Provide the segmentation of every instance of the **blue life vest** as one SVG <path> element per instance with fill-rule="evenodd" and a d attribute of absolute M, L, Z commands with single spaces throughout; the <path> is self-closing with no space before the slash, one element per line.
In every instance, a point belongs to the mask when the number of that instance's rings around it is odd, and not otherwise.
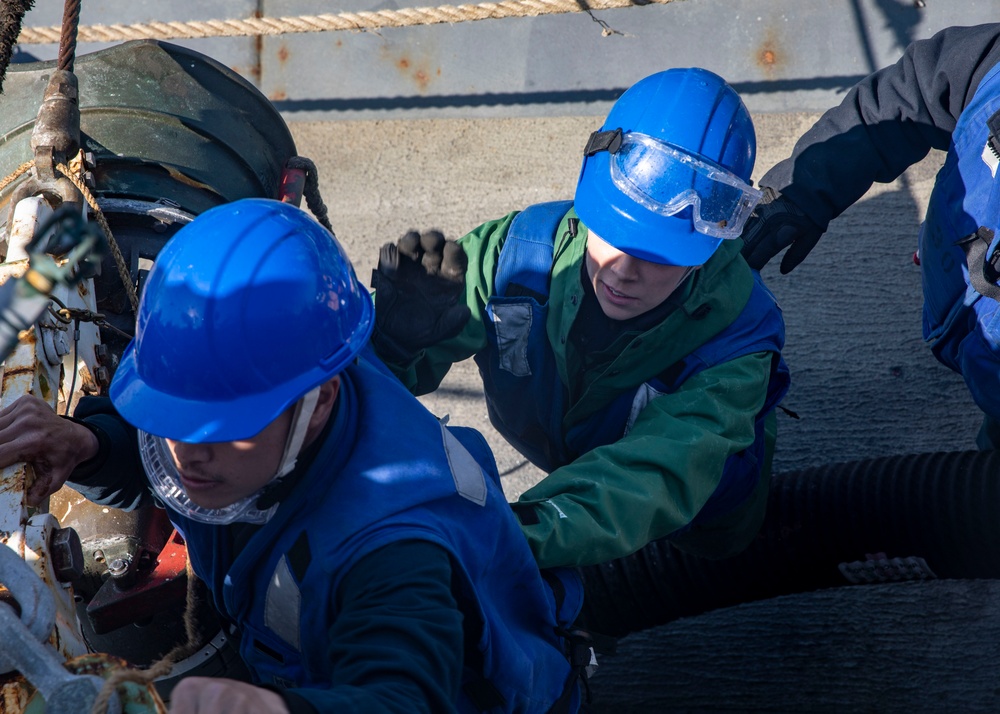
<path fill-rule="evenodd" d="M 986 255 L 991 255 L 1000 243 L 1000 182 L 995 174 L 996 162 L 987 145 L 989 134 L 988 121 L 1000 108 L 1000 65 L 996 65 L 984 78 L 958 120 L 945 161 L 937 176 L 920 236 L 919 251 L 924 295 L 923 334 L 939 361 L 963 376 L 976 403 L 991 417 L 1000 418 L 1000 307 L 997 300 L 982 296 L 971 284 L 963 240 L 984 227 L 996 233 Z"/>
<path fill-rule="evenodd" d="M 186 537 L 193 566 L 211 589 L 217 605 L 242 631 L 241 654 L 257 682 L 285 687 L 328 688 L 333 666 L 327 654 L 328 630 L 337 616 L 336 593 L 342 578 L 360 559 L 386 544 L 409 539 L 433 542 L 451 553 L 459 605 L 464 615 L 467 642 L 475 642 L 477 650 L 467 653 L 459 712 L 479 712 L 485 707 L 475 694 L 486 681 L 490 692 L 501 696 L 487 708 L 492 712 L 546 712 L 567 691 L 572 712 L 580 700 L 558 628 L 573 622 L 583 601 L 578 579 L 562 579 L 567 590 L 558 615 L 549 586 L 544 582 L 501 489 L 495 462 L 483 437 L 473 429 L 446 427 L 418 403 L 370 352 L 343 373 L 338 418 L 311 466 L 268 523 L 255 533 L 234 561 L 226 528 L 194 522 L 168 509 L 171 518 Z"/>
<path fill-rule="evenodd" d="M 642 409 L 655 397 L 675 391 L 685 380 L 704 369 L 747 354 L 765 351 L 774 352 L 766 401 L 755 423 L 756 440 L 751 447 L 728 458 L 722 479 L 693 524 L 728 513 L 747 501 L 759 481 L 765 453 L 765 420 L 788 390 L 788 369 L 779 354 L 784 342 L 784 324 L 774 298 L 755 271 L 751 296 L 739 316 L 721 332 L 660 375 L 620 394 L 607 406 L 565 430 L 563 426 L 567 397 L 546 332 L 550 276 L 556 231 L 572 205 L 570 200 L 534 205 L 517 215 L 511 224 L 498 263 L 493 297 L 487 303 L 487 348 L 475 356 L 481 372 L 490 419 L 497 431 L 533 464 L 548 472 L 565 465 L 593 448 L 614 442 L 625 436 Z"/>

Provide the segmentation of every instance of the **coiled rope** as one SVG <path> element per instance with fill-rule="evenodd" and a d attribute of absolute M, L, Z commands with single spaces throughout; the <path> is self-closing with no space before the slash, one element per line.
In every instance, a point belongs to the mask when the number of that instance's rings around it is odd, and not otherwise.
<path fill-rule="evenodd" d="M 374 30 L 390 27 L 403 27 L 518 17 L 526 17 L 624 8 L 654 4 L 668 4 L 676 0 L 503 0 L 497 2 L 342 13 L 271 18 L 262 17 L 237 20 L 178 21 L 104 25 L 99 24 L 78 26 L 78 42 L 114 42 L 143 39 L 195 39 L 215 37 L 265 36 L 295 33 L 353 30 Z M 17 39 L 19 44 L 42 44 L 60 42 L 60 27 L 24 27 Z"/>

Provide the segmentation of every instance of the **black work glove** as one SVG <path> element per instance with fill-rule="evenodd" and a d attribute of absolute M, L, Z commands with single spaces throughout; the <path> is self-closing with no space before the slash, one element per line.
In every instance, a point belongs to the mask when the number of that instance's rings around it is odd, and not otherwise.
<path fill-rule="evenodd" d="M 742 251 L 744 257 L 752 269 L 759 270 L 772 258 L 784 248 L 789 247 L 780 264 L 780 272 L 785 275 L 798 266 L 816 244 L 825 231 L 821 228 L 792 202 L 770 187 L 763 187 L 763 197 L 744 227 L 742 237 L 745 245 Z"/>
<path fill-rule="evenodd" d="M 469 320 L 471 312 L 463 300 L 465 289 L 465 274 L 468 264 L 467 256 L 457 243 L 446 239 L 440 231 L 432 230 L 421 234 L 410 230 L 395 243 L 386 243 L 380 250 L 378 265 L 373 272 L 371 285 L 375 290 L 376 324 L 372 340 L 377 353 L 389 361 L 400 364 L 408 363 L 420 350 L 457 335 Z"/>

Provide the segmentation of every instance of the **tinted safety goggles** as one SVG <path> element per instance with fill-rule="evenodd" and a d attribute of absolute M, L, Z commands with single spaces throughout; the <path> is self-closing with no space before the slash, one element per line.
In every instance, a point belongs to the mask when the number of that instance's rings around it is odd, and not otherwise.
<path fill-rule="evenodd" d="M 660 215 L 672 216 L 691 206 L 694 228 L 700 233 L 720 239 L 738 239 L 746 221 L 761 198 L 762 193 L 723 168 L 676 147 L 644 134 L 617 130 L 592 133 L 585 150 L 587 157 L 606 150 L 610 155 L 611 178 L 616 187 L 637 203 Z"/>

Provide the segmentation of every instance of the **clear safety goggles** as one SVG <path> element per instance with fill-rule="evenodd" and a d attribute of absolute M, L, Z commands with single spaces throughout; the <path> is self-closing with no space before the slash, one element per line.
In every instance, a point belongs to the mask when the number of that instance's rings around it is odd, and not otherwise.
<path fill-rule="evenodd" d="M 723 168 L 650 136 L 635 132 L 624 133 L 618 130 L 593 133 L 585 151 L 587 156 L 606 150 L 610 155 L 611 178 L 615 186 L 637 203 L 660 215 L 672 216 L 691 206 L 695 231 L 720 239 L 738 239 L 746 222 L 763 194 Z"/>

